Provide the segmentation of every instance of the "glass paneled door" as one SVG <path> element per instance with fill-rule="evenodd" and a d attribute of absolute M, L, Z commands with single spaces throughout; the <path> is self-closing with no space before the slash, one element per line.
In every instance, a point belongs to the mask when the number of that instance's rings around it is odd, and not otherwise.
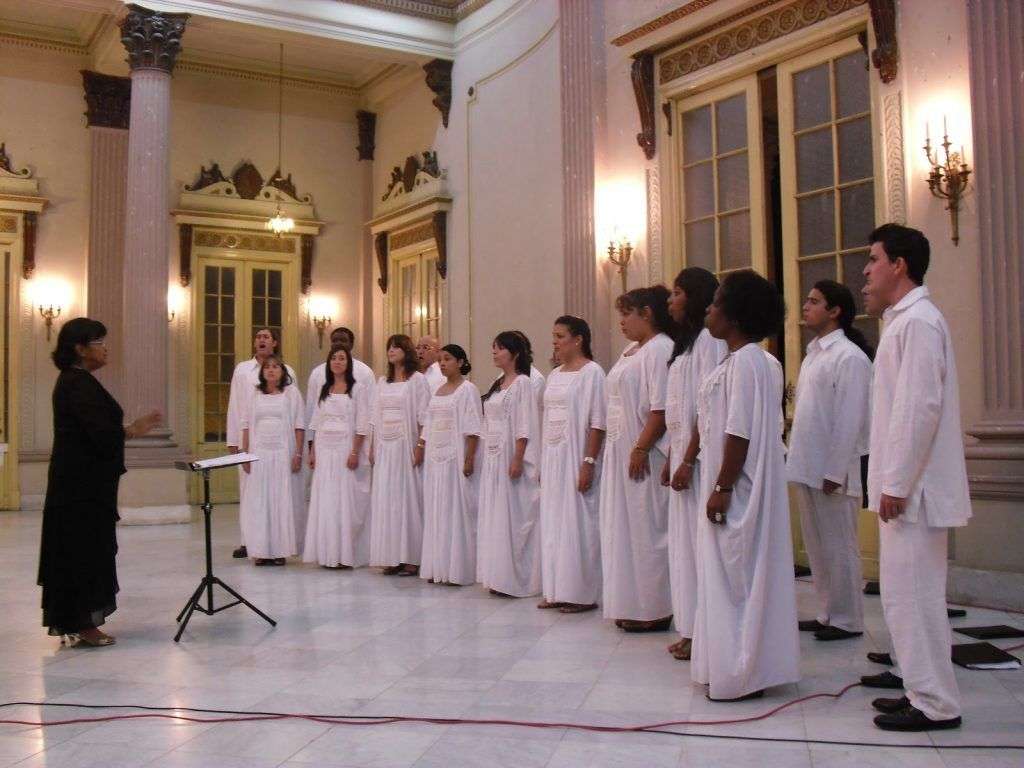
<path fill-rule="evenodd" d="M 415 342 L 420 336 L 429 335 L 440 339 L 442 315 L 442 281 L 437 270 L 437 251 L 432 249 L 421 253 L 416 253 L 392 259 L 392 274 L 397 275 L 397 289 L 391 310 L 390 332 L 409 335 Z"/>
<path fill-rule="evenodd" d="M 226 452 L 228 402 L 233 371 L 237 364 L 253 356 L 253 338 L 257 330 L 270 327 L 282 340 L 279 348 L 288 364 L 298 372 L 297 337 L 297 290 L 293 263 L 287 262 L 199 256 L 196 289 L 198 344 L 197 358 L 199 391 L 196 400 L 196 455 L 202 457 L 218 456 Z M 221 471 L 211 475 L 211 492 L 216 503 L 232 503 L 238 500 L 237 472 Z"/>
<path fill-rule="evenodd" d="M 17 509 L 20 505 L 17 480 L 16 446 L 12 443 L 14 438 L 12 431 L 15 405 L 11 396 L 11 366 L 14 350 L 12 330 L 15 319 L 10 312 L 14 281 L 13 266 L 14 260 L 10 248 L 0 245 L 0 319 L 0 339 L 2 343 L 0 350 L 0 509 Z"/>

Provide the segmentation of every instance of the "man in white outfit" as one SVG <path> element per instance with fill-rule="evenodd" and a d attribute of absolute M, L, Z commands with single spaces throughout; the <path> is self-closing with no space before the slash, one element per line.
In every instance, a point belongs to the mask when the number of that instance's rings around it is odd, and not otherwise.
<path fill-rule="evenodd" d="M 311 428 L 313 415 L 316 405 L 320 398 L 320 392 L 326 381 L 326 362 L 322 362 L 313 368 L 308 378 L 306 396 L 306 405 L 307 443 L 313 443 L 313 432 Z M 356 382 L 361 383 L 371 394 L 375 383 L 375 378 L 372 369 L 363 362 L 352 357 L 353 376 Z M 351 356 L 355 341 L 354 333 L 346 327 L 337 327 L 330 333 L 330 341 L 331 347 L 338 345 L 345 346 Z"/>
<path fill-rule="evenodd" d="M 951 632 L 946 611 L 947 544 L 949 528 L 966 525 L 971 513 L 960 418 L 957 374 L 948 326 L 923 284 L 930 257 L 930 246 L 922 232 L 895 224 L 885 224 L 872 232 L 864 293 L 868 313 L 883 316 L 885 325 L 875 359 L 868 481 L 869 508 L 878 513 L 880 522 L 880 588 L 884 615 L 902 678 L 890 672 L 861 679 L 869 687 L 906 688 L 905 697 L 876 699 L 872 704 L 880 713 L 873 722 L 884 730 L 927 731 L 961 726 L 959 693 L 951 661 Z"/>
<path fill-rule="evenodd" d="M 247 412 L 249 403 L 258 383 L 259 372 L 264 361 L 271 355 L 275 353 L 279 345 L 279 338 L 275 330 L 268 328 L 261 328 L 256 331 L 253 344 L 254 356 L 236 365 L 234 369 L 230 386 L 226 430 L 226 444 L 230 453 L 238 453 L 242 437 L 241 420 Z M 244 558 L 248 556 L 244 538 L 240 536 L 240 546 L 233 551 L 233 558 Z M 244 492 L 246 474 L 239 466 L 239 503 Z M 295 374 L 291 367 L 286 365 L 286 370 L 295 382 Z"/>
<path fill-rule="evenodd" d="M 440 347 L 439 341 L 434 336 L 423 336 L 416 342 L 416 350 L 418 358 L 418 370 L 426 377 L 431 393 L 435 392 L 446 380 L 440 369 L 439 363 Z"/>

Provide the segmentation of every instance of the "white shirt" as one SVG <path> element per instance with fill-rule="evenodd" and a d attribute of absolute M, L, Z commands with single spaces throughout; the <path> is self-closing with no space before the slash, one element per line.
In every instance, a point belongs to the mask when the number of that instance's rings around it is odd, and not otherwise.
<path fill-rule="evenodd" d="M 432 395 L 441 386 L 445 383 L 446 378 L 441 371 L 438 362 L 433 362 L 423 373 L 427 380 L 428 385 Z"/>
<path fill-rule="evenodd" d="M 944 318 L 929 297 L 928 289 L 922 286 L 914 289 L 882 315 L 885 323 L 875 361 L 872 396 L 872 410 L 868 482 L 869 508 L 877 512 L 881 494 L 907 499 L 905 517 L 909 523 L 922 520 L 931 527 L 953 527 L 965 525 L 971 514 L 960 416 L 957 374 L 949 330 Z"/>
<path fill-rule="evenodd" d="M 312 441 L 312 428 L 314 411 L 319 400 L 321 390 L 326 382 L 326 363 L 321 363 L 312 370 L 308 378 L 305 409 L 306 413 L 306 422 L 308 426 L 307 439 Z M 372 403 L 372 393 L 375 382 L 375 377 L 371 368 L 358 359 L 352 358 L 353 374 L 356 383 L 361 383 L 365 388 L 367 404 Z"/>
<path fill-rule="evenodd" d="M 236 365 L 232 377 L 229 393 L 228 410 L 226 416 L 226 445 L 230 447 L 241 447 L 242 420 L 247 417 L 251 398 L 256 391 L 259 380 L 260 362 L 254 357 Z M 294 371 L 287 363 L 285 368 L 295 387 L 298 386 Z"/>
<path fill-rule="evenodd" d="M 808 344 L 806 356 L 801 366 L 796 391 L 796 406 L 787 459 L 787 480 L 821 490 L 825 479 L 843 486 L 844 494 L 860 498 L 862 491 L 860 456 L 867 454 L 870 436 L 870 397 L 872 365 L 865 353 L 845 336 L 843 329 L 838 329 L 821 338 L 815 338 Z"/>

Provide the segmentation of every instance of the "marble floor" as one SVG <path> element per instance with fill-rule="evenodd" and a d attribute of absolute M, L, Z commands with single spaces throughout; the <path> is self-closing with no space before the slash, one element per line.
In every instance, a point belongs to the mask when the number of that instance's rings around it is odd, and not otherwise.
<path fill-rule="evenodd" d="M 857 641 L 821 643 L 802 635 L 802 681 L 753 703 L 712 704 L 690 683 L 688 664 L 672 660 L 664 650 L 670 635 L 625 635 L 594 613 L 573 616 L 535 609 L 535 601 L 492 598 L 479 589 L 432 586 L 417 579 L 385 577 L 374 571 L 339 572 L 291 563 L 285 568 L 257 568 L 229 556 L 237 534 L 234 508 L 218 509 L 214 535 L 216 573 L 280 622 L 274 630 L 241 606 L 210 617 L 196 614 L 180 644 L 173 643 L 174 617 L 202 575 L 203 539 L 200 524 L 120 529 L 120 608 L 105 628 L 120 639 L 115 648 L 63 649 L 39 627 L 39 591 L 35 584 L 40 520 L 38 513 L 0 513 L 0 600 L 9 619 L 0 651 L 0 701 L 130 704 L 299 713 L 424 716 L 625 725 L 681 720 L 702 721 L 756 715 L 798 696 L 837 690 L 878 667 L 864 660 L 865 651 L 888 648 L 878 598 L 866 597 L 867 633 Z M 857 687 L 838 700 L 820 699 L 795 706 L 766 720 L 738 725 L 689 725 L 674 728 L 685 736 L 644 733 L 596 733 L 564 728 L 542 730 L 515 726 L 438 724 L 336 725 L 301 720 L 186 724 L 154 719 L 52 726 L 0 725 L 0 767 L 209 768 L 332 768 L 480 767 L 550 768 L 632 766 L 819 767 L 992 768 L 1024 765 L 1024 751 L 939 748 L 967 745 L 1024 745 L 1024 671 L 982 672 L 957 669 L 966 725 L 958 731 L 911 735 L 888 734 L 872 727 L 869 700 L 878 694 Z M 0 709 L 2 719 L 54 719 L 111 714 L 63 707 L 18 705 Z M 973 608 L 953 625 L 1007 623 L 1024 626 L 1024 616 Z M 797 583 L 803 614 L 809 616 L 810 584 Z M 875 743 L 883 746 L 806 744 L 803 739 Z M 747 741 L 738 737 L 788 738 L 796 742 Z"/>

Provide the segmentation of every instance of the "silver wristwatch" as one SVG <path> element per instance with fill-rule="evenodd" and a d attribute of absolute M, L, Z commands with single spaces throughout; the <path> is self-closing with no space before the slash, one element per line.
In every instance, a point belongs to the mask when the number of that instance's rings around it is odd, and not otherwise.
<path fill-rule="evenodd" d="M 582 460 L 583 462 L 592 466 L 596 465 L 596 461 L 594 457 L 589 456 L 585 456 Z"/>

